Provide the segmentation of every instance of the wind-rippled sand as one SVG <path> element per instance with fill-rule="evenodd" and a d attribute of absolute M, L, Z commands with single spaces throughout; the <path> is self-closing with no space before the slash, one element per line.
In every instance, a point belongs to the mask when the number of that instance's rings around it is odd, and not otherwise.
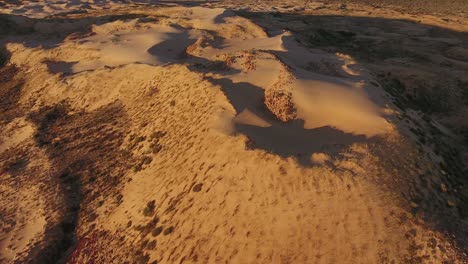
<path fill-rule="evenodd" d="M 356 41 L 346 33 L 321 33 L 315 47 L 302 44 L 298 29 L 308 23 L 268 13 L 229 10 L 230 1 L 215 8 L 203 6 L 123 4 L 103 1 L 46 1 L 3 6 L 1 21 L 10 21 L 0 44 L 5 47 L 9 62 L 0 71 L 1 116 L 0 121 L 0 193 L 1 197 L 0 262 L 52 263 L 57 261 L 71 263 L 445 263 L 466 263 L 466 250 L 463 188 L 448 180 L 452 175 L 439 166 L 444 158 L 430 146 L 418 143 L 412 123 L 403 120 L 407 114 L 421 121 L 417 111 L 405 111 L 397 105 L 370 64 L 334 48 L 323 48 L 323 42 L 349 43 Z M 466 67 L 465 48 L 460 47 L 451 53 L 460 76 Z M 409 24 L 399 27 L 410 35 L 429 26 Z M 464 37 L 453 33 L 452 39 L 436 40 L 456 46 Z M 280 9 L 286 13 L 304 10 L 294 6 Z M 280 27 L 290 19 L 290 29 Z M 451 134 L 442 125 L 439 133 Z M 458 227 L 458 235 L 446 224 Z"/>

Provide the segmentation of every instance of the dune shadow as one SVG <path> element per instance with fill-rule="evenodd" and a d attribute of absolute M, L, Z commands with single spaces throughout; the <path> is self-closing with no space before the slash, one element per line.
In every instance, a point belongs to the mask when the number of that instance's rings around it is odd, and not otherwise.
<path fill-rule="evenodd" d="M 177 62 L 186 58 L 187 57 L 185 52 L 187 47 L 195 43 L 197 39 L 190 35 L 189 31 L 182 28 L 179 32 L 175 33 L 166 33 L 167 37 L 161 42 L 151 47 L 147 51 L 148 53 L 157 58 L 157 60 L 164 64 Z"/>
<path fill-rule="evenodd" d="M 451 118 L 465 112 L 468 104 L 468 89 L 466 77 L 461 72 L 467 67 L 465 50 L 468 50 L 468 32 L 450 29 L 403 19 L 338 15 L 320 15 L 293 13 L 282 13 L 237 11 L 236 13 L 251 20 L 263 28 L 270 37 L 284 30 L 291 32 L 289 44 L 294 42 L 309 49 L 335 54 L 347 54 L 367 69 L 376 82 L 371 88 L 384 90 L 390 97 L 386 102 L 372 100 L 381 105 L 390 103 L 402 113 L 401 120 L 392 119 L 401 134 L 411 142 L 411 148 L 419 149 L 417 157 L 408 158 L 407 153 L 400 153 L 399 145 L 388 146 L 373 144 L 369 151 L 381 158 L 379 164 L 389 177 L 393 177 L 397 173 L 400 179 L 398 183 L 393 178 L 379 178 L 386 186 L 381 188 L 402 198 L 398 202 L 412 214 L 422 219 L 432 229 L 446 236 L 464 255 L 464 261 L 468 252 L 468 165 L 467 161 L 468 145 L 466 134 L 468 128 L 465 123 L 450 123 Z M 445 123 L 453 130 L 449 136 L 434 126 L 438 122 Z M 440 156 L 440 161 L 430 159 L 426 149 L 430 149 Z M 306 70 L 317 71 L 317 67 L 308 68 L 307 58 L 303 58 L 306 66 L 296 70 L 301 71 Z M 421 164 L 426 164 L 423 171 L 408 168 L 412 166 L 421 169 Z M 283 52 L 276 52 L 277 57 L 284 58 L 287 54 Z M 451 191 L 442 190 L 440 186 L 451 186 Z M 410 115 L 414 111 L 420 114 L 422 119 Z M 407 132 L 408 123 L 417 127 Z M 412 202 L 418 206 L 411 209 L 408 205 Z M 248 128 L 258 133 L 266 130 Z M 340 138 L 339 134 L 331 132 L 330 136 L 335 135 Z M 258 137 L 259 143 L 267 139 Z M 340 71 L 332 71 L 339 75 L 344 74 Z M 268 137 L 263 133 L 261 137 Z"/>
<path fill-rule="evenodd" d="M 254 149 L 260 149 L 285 158 L 290 157 L 295 157 L 302 166 L 312 166 L 311 155 L 314 153 L 324 153 L 332 157 L 337 157 L 350 146 L 355 143 L 371 140 L 363 135 L 356 135 L 344 132 L 338 129 L 328 126 L 310 129 L 304 128 L 304 121 L 300 119 L 293 120 L 288 122 L 283 122 L 277 119 L 266 107 L 264 103 L 264 90 L 250 83 L 245 82 L 235 83 L 231 80 L 226 78 L 217 79 L 212 77 L 204 77 L 215 85 L 218 85 L 238 114 L 244 111 L 248 111 L 256 116 L 269 123 L 271 125 L 266 127 L 239 123 L 235 123 L 236 132 L 246 135 L 249 140 L 247 147 Z"/>
<path fill-rule="evenodd" d="M 449 119 L 452 115 L 439 106 L 446 101 L 468 99 L 467 81 L 457 80 L 446 74 L 461 72 L 466 66 L 466 58 L 460 50 L 468 49 L 468 33 L 404 20 L 384 18 L 259 12 L 244 12 L 236 12 L 258 24 L 270 35 L 285 29 L 292 33 L 291 40 L 308 48 L 319 49 L 326 52 L 348 54 L 371 70 L 383 89 L 390 94 L 395 105 L 402 110 L 409 109 L 420 111 L 428 117 L 427 125 L 434 123 L 430 114 L 435 113 Z M 466 166 L 456 149 L 466 149 L 468 140 L 457 145 L 445 141 L 441 136 L 424 134 L 424 139 L 441 153 L 442 161 L 431 169 L 421 173 L 414 171 L 398 176 L 401 180 L 398 184 L 392 179 L 387 180 L 390 190 L 405 199 L 405 209 L 414 199 L 420 206 L 407 211 L 417 214 L 424 214 L 423 220 L 430 228 L 447 236 L 463 252 L 468 252 L 468 182 Z M 234 83 L 231 79 L 205 76 L 206 80 L 218 85 L 238 114 L 247 110 L 271 124 L 265 127 L 236 123 L 235 129 L 250 139 L 248 147 L 264 150 L 283 157 L 295 157 L 302 166 L 311 166 L 310 154 L 321 152 L 336 156 L 355 143 L 372 141 L 372 138 L 346 133 L 331 127 L 304 129 L 304 120 L 296 120 L 285 123 L 278 121 L 265 106 L 263 89 L 247 82 Z M 26 47 L 41 47 L 45 49 L 56 47 L 71 35 L 91 31 L 91 26 L 118 20 L 135 19 L 146 15 L 109 15 L 96 17 L 32 19 L 11 15 L 0 15 L 0 36 L 34 33 L 39 34 L 21 39 Z M 171 36 L 167 40 L 152 47 L 147 51 L 152 55 L 169 63 L 189 62 L 187 67 L 193 71 L 204 73 L 213 70 L 209 67 L 214 61 L 185 55 L 182 48 L 174 48 L 181 42 L 185 48 L 196 41 L 186 31 Z M 413 87 L 405 85 L 394 69 L 410 72 L 414 69 L 433 75 L 443 81 L 439 87 L 454 86 L 444 94 L 429 93 L 432 82 L 424 82 Z M 46 26 L 53 26 L 65 21 L 75 25 L 52 36 L 38 32 L 35 26 L 39 22 Z M 385 153 L 382 164 L 393 161 L 399 169 L 409 163 L 406 153 Z M 73 65 L 65 62 L 48 62 L 50 72 L 68 72 Z M 426 188 L 421 190 L 421 178 L 432 176 L 440 181 L 426 182 Z M 439 166 L 443 166 L 448 176 L 443 179 L 439 174 Z M 441 182 L 450 188 L 447 194 L 441 194 Z M 456 133 L 466 133 L 468 127 L 460 126 Z M 184 2 L 186 6 L 202 5 L 200 2 Z M 447 197 L 456 200 L 455 206 L 447 204 Z M 1 46 L 15 38 L 1 41 Z M 215 19 L 219 22 L 226 18 L 221 16 Z M 390 170 L 388 175 L 396 175 Z M 421 160 L 426 157 L 421 153 Z M 277 53 L 279 57 L 285 54 Z M 17 23 L 18 19 L 24 22 Z"/>
<path fill-rule="evenodd" d="M 273 123 L 271 127 L 263 127 L 248 125 L 236 124 L 236 129 L 250 138 L 249 147 L 262 149 L 283 157 L 295 157 L 302 166 L 309 166 L 313 165 L 311 155 L 315 153 L 324 153 L 332 157 L 337 157 L 340 153 L 348 148 L 352 144 L 360 142 L 365 142 L 369 139 L 362 135 L 355 135 L 347 133 L 329 126 L 311 129 L 304 129 L 304 120 L 296 120 L 286 123 Z"/>
<path fill-rule="evenodd" d="M 229 17 L 233 17 L 237 15 L 233 12 L 229 10 L 224 10 L 224 12 L 216 16 L 213 21 L 214 21 L 215 24 L 219 24 L 224 23 L 225 19 Z"/>
<path fill-rule="evenodd" d="M 48 69 L 51 73 L 58 74 L 69 75 L 73 73 L 73 66 L 79 62 L 74 62 L 54 61 L 45 61 L 46 66 L 47 64 Z"/>

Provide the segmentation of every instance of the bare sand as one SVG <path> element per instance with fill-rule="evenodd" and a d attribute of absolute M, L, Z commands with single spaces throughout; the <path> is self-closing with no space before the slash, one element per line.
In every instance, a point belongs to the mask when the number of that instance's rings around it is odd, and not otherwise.
<path fill-rule="evenodd" d="M 0 263 L 410 263 L 467 263 L 468 227 L 466 164 L 468 149 L 463 139 L 468 106 L 464 101 L 467 69 L 467 20 L 460 16 L 417 15 L 369 6 L 315 2 L 268 3 L 264 1 L 181 2 L 76 0 L 72 1 L 9 1 L 0 5 L 0 43 L 4 64 L 0 70 Z"/>

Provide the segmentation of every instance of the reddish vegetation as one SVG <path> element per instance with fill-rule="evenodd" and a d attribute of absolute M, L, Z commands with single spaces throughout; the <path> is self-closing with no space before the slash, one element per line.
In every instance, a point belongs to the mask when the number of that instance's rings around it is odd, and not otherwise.
<path fill-rule="evenodd" d="M 286 122 L 296 119 L 297 115 L 296 110 L 292 101 L 292 96 L 290 92 L 283 91 L 279 90 L 272 90 L 274 89 L 265 91 L 265 104 L 270 111 L 281 121 Z"/>

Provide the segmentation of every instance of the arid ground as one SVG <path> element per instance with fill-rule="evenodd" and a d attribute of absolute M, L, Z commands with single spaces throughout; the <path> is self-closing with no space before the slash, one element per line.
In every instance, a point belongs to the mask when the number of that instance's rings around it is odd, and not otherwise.
<path fill-rule="evenodd" d="M 211 1 L 9 0 L 0 2 L 0 263 L 403 263 L 468 263 L 468 5 L 467 1 L 337 0 L 321 1 L 242 0 Z"/>

